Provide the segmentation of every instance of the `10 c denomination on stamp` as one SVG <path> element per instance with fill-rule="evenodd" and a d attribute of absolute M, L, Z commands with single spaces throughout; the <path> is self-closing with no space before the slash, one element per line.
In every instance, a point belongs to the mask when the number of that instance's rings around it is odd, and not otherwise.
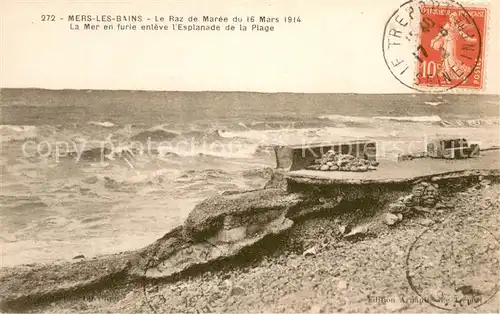
<path fill-rule="evenodd" d="M 484 78 L 484 48 L 488 13 L 486 8 L 465 6 L 454 0 L 412 0 L 404 3 L 396 10 L 386 23 L 383 39 L 383 53 L 386 64 L 394 77 L 407 87 L 424 92 L 437 92 L 459 87 L 465 89 L 482 89 Z"/>

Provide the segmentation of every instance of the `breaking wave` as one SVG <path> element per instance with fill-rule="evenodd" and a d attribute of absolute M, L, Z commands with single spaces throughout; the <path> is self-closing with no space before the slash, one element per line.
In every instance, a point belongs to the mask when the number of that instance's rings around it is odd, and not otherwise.
<path fill-rule="evenodd" d="M 499 125 L 500 121 L 499 118 L 488 118 L 466 119 L 442 119 L 439 115 L 419 116 L 385 116 L 363 117 L 353 116 L 331 115 L 323 115 L 318 117 L 321 119 L 332 121 L 348 123 L 358 123 L 370 125 L 386 121 L 390 122 L 413 123 L 427 123 L 440 125 L 444 127 L 469 127 L 490 126 Z"/>
<path fill-rule="evenodd" d="M 347 122 L 368 123 L 372 122 L 376 122 L 376 120 L 396 121 L 401 122 L 440 122 L 441 118 L 438 116 L 386 116 L 364 117 L 353 116 L 331 115 L 323 115 L 318 118 L 332 121 Z"/>
<path fill-rule="evenodd" d="M 500 119 L 498 118 L 482 118 L 478 119 L 459 119 L 445 121 L 444 119 L 441 123 L 443 127 L 474 127 L 491 126 L 495 126 L 500 124 Z"/>
<path fill-rule="evenodd" d="M 113 127 L 116 125 L 113 123 L 108 121 L 100 122 L 95 121 L 92 121 L 88 122 L 88 124 L 93 125 L 94 125 L 108 128 Z"/>
<path fill-rule="evenodd" d="M 424 103 L 430 106 L 438 106 L 444 103 L 440 101 L 433 102 L 431 101 L 427 101 L 425 102 Z"/>
<path fill-rule="evenodd" d="M 428 129 L 437 132 L 439 128 L 480 128 L 500 125 L 500 120 L 496 117 L 468 119 L 460 117 L 444 119 L 437 115 L 405 116 L 377 116 L 371 117 L 335 115 L 323 115 L 314 117 L 305 117 L 300 121 L 293 117 L 253 122 L 229 121 L 215 125 L 196 124 L 180 125 L 158 125 L 148 129 L 127 125 L 122 126 L 113 124 L 116 129 L 110 130 L 111 122 L 84 123 L 78 127 L 71 126 L 29 125 L 0 125 L 0 141 L 13 143 L 12 149 L 20 149 L 19 141 L 35 141 L 27 146 L 30 151 L 29 157 L 44 156 L 36 149 L 47 149 L 46 143 L 52 145 L 51 151 L 59 156 L 64 149 L 70 152 L 67 156 L 76 158 L 80 161 L 98 162 L 96 161 L 130 160 L 131 156 L 150 155 L 170 160 L 180 157 L 209 156 L 228 159 L 235 158 L 250 158 L 269 153 L 261 148 L 271 145 L 307 144 L 325 141 L 347 140 L 360 138 L 375 139 L 410 138 L 417 132 L 424 132 Z M 102 128 L 96 127 L 95 124 L 105 126 Z M 44 142 L 39 148 L 36 144 Z"/>
<path fill-rule="evenodd" d="M 155 129 L 153 130 L 149 130 L 143 131 L 135 135 L 130 138 L 132 141 L 136 141 L 144 143 L 144 142 L 151 141 L 166 141 L 171 140 L 179 136 L 179 133 L 168 131 L 161 129 Z"/>
<path fill-rule="evenodd" d="M 435 115 L 433 116 L 402 116 L 396 117 L 386 116 L 374 117 L 374 119 L 381 120 L 385 120 L 403 122 L 440 122 L 442 121 L 441 117 Z"/>
<path fill-rule="evenodd" d="M 259 147 L 259 144 L 241 143 L 231 143 L 229 142 L 225 144 L 221 143 L 209 143 L 197 146 L 183 145 L 179 145 L 163 146 L 158 148 L 158 154 L 160 157 L 171 156 L 194 157 L 192 156 L 209 156 L 223 158 L 251 158 L 255 154 Z"/>

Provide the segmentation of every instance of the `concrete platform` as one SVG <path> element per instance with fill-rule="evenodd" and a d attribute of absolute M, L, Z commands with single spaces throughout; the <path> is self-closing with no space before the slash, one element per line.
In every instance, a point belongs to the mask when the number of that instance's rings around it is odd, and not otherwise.
<path fill-rule="evenodd" d="M 395 161 L 381 161 L 377 170 L 362 172 L 327 171 L 305 170 L 299 170 L 286 172 L 284 176 L 288 180 L 299 183 L 308 183 L 317 185 L 328 184 L 355 184 L 408 182 L 435 175 L 472 170 L 496 170 L 500 171 L 500 150 L 482 151 L 480 156 L 476 157 L 458 160 L 435 159 L 429 158 L 422 158 L 399 162 Z"/>

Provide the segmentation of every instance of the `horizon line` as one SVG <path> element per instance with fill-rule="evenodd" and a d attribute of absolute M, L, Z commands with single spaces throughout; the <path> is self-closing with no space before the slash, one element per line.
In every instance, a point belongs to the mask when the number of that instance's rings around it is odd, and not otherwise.
<path fill-rule="evenodd" d="M 439 92 L 435 93 L 429 92 L 426 93 L 422 92 L 403 92 L 389 93 L 391 92 L 378 93 L 366 92 L 368 93 L 358 92 L 276 92 L 254 91 L 219 90 L 167 90 L 145 89 L 105 89 L 83 88 L 54 88 L 32 87 L 0 87 L 0 90 L 32 90 L 55 91 L 79 91 L 114 92 L 166 92 L 189 93 L 242 93 L 265 94 L 291 94 L 314 95 L 392 95 L 431 95 L 435 96 L 446 95 L 455 95 L 460 96 L 464 95 L 471 96 L 471 95 L 478 96 L 495 96 L 500 97 L 500 94 L 480 93 L 477 92 L 469 93 Z"/>

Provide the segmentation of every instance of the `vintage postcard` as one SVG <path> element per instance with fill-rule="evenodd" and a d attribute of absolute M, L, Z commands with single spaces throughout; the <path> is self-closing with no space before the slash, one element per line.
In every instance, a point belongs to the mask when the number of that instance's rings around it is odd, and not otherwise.
<path fill-rule="evenodd" d="M 0 313 L 498 313 L 500 309 L 500 49 L 500 2 L 481 0 L 223 1 L 75 0 L 2 0 L 0 10 Z"/>

